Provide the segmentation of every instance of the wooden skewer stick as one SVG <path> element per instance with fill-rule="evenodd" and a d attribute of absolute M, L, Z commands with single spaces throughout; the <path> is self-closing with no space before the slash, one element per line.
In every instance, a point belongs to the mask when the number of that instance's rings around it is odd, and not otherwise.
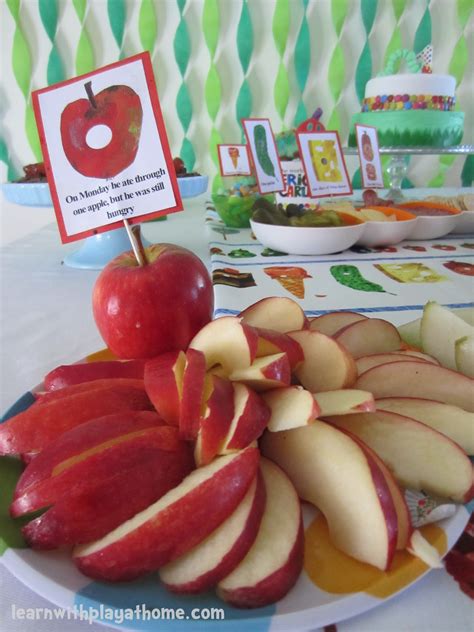
<path fill-rule="evenodd" d="M 127 219 L 124 219 L 123 221 L 128 236 L 132 246 L 132 248 L 138 263 L 141 267 L 147 265 L 147 260 L 145 250 L 142 243 L 141 238 L 141 234 L 140 225 L 136 225 L 131 227 Z"/>

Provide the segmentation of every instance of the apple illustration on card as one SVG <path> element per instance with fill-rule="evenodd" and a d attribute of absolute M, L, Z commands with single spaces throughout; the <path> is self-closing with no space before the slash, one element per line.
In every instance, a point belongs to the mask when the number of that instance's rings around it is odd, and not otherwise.
<path fill-rule="evenodd" d="M 84 176 L 104 179 L 114 177 L 134 162 L 138 149 L 142 125 L 143 112 L 140 97 L 132 88 L 126 85 L 112 85 L 94 95 L 91 80 L 83 85 L 88 98 L 78 99 L 67 104 L 61 114 L 60 129 L 62 143 L 65 155 L 73 168 Z M 94 148 L 94 144 L 100 145 Z"/>
<path fill-rule="evenodd" d="M 181 198 L 158 95 L 151 58 L 147 51 L 101 68 L 33 92 L 32 99 L 47 176 L 60 233 L 63 243 L 80 239 L 113 229 L 139 223 L 144 220 L 182 210 Z"/>

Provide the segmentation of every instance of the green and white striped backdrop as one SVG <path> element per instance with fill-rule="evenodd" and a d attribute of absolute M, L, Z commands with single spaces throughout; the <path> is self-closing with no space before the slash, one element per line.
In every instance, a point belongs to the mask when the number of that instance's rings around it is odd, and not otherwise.
<path fill-rule="evenodd" d="M 189 168 L 209 174 L 218 186 L 216 143 L 242 141 L 241 117 L 269 117 L 275 132 L 295 126 L 320 106 L 324 110 L 323 121 L 328 129 L 338 129 L 343 143 L 347 140 L 351 115 L 359 109 L 366 81 L 381 70 L 391 52 L 402 47 L 418 51 L 431 42 L 434 48 L 434 71 L 456 75 L 459 110 L 466 112 L 465 142 L 473 143 L 473 0 L 0 0 L 2 55 L 0 153 L 2 180 L 11 179 L 20 173 L 22 165 L 42 158 L 31 103 L 30 91 L 88 71 L 144 50 L 150 51 L 173 155 L 181 155 Z M 409 180 L 420 186 L 460 185 L 465 157 L 418 157 L 411 161 Z M 349 168 L 353 174 L 357 166 L 355 159 L 349 159 Z"/>

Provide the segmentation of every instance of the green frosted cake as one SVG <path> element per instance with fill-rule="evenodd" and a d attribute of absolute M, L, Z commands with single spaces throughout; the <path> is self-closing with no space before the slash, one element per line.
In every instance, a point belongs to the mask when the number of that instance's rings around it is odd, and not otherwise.
<path fill-rule="evenodd" d="M 420 146 L 447 147 L 457 145 L 462 141 L 464 125 L 464 113 L 455 110 L 456 101 L 455 94 L 456 81 L 453 76 L 432 74 L 418 62 L 414 53 L 404 50 L 395 53 L 389 60 L 386 68 L 382 75 L 367 81 L 361 112 L 353 116 L 349 140 L 349 146 L 356 146 L 355 124 L 377 127 L 379 146 Z M 410 73 L 393 74 L 395 63 L 401 58 L 406 60 Z"/>

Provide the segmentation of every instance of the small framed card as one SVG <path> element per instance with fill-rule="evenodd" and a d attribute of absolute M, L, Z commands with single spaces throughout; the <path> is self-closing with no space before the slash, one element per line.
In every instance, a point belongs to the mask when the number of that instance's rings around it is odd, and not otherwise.
<path fill-rule="evenodd" d="M 149 54 L 143 53 L 83 75 L 34 92 L 32 98 L 49 185 L 62 241 L 66 243 L 122 226 L 125 218 L 132 224 L 154 217 L 182 210 L 182 203 L 162 115 Z"/>
<path fill-rule="evenodd" d="M 323 131 L 325 132 L 297 133 L 297 141 L 299 146 L 301 158 L 306 175 L 309 195 L 315 197 L 338 196 L 352 194 L 352 188 L 348 174 L 338 134 L 336 131 Z"/>
<path fill-rule="evenodd" d="M 227 145 L 225 144 L 218 144 L 217 147 L 221 176 L 251 175 L 251 169 L 249 156 L 247 146 L 242 144 Z"/>
<path fill-rule="evenodd" d="M 285 186 L 282 171 L 275 140 L 269 119 L 243 119 L 242 123 L 248 146 L 253 161 L 259 192 L 263 195 L 274 192 L 284 190 Z"/>
<path fill-rule="evenodd" d="M 384 188 L 382 164 L 380 157 L 377 130 L 375 127 L 356 124 L 355 126 L 362 182 L 364 188 Z"/>

